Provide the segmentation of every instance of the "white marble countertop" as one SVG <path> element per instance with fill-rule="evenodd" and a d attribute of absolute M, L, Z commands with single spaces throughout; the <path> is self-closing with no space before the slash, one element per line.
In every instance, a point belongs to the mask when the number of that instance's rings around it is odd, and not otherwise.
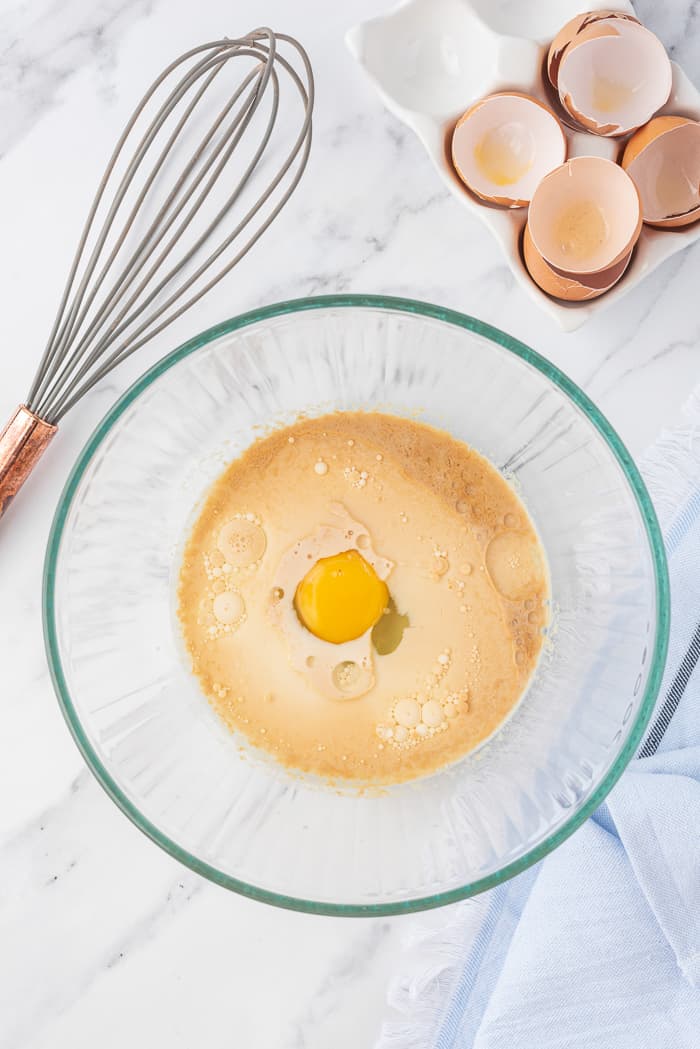
<path fill-rule="evenodd" d="M 304 182 L 274 231 L 213 295 L 89 396 L 66 421 L 61 436 L 0 528 L 0 665 L 2 671 L 0 771 L 0 1049 L 116 1049 L 125 1045 L 257 1049 L 370 1049 L 384 1008 L 387 981 L 400 960 L 402 935 L 414 918 L 341 920 L 293 914 L 251 902 L 203 881 L 156 848 L 117 811 L 87 771 L 63 724 L 48 676 L 41 632 L 41 569 L 50 520 L 69 468 L 95 423 L 137 373 L 191 334 L 238 312 L 279 299 L 333 291 L 383 292 L 431 300 L 478 316 L 511 332 L 555 361 L 595 399 L 636 455 L 674 418 L 700 373 L 699 245 L 672 260 L 614 308 L 574 335 L 561 335 L 516 286 L 487 231 L 465 214 L 437 181 L 419 143 L 386 112 L 344 48 L 343 34 L 350 25 L 383 9 L 379 0 L 322 5 L 319 0 L 170 3 L 160 0 L 0 0 L 0 221 L 3 249 L 0 259 L 0 417 L 5 418 L 25 394 L 49 327 L 84 212 L 114 139 L 147 83 L 177 52 L 214 36 L 237 35 L 264 22 L 300 36 L 314 60 L 318 93 L 312 157 Z M 659 5 L 643 0 L 640 13 L 689 73 L 700 68 L 700 8 L 694 0 Z"/>

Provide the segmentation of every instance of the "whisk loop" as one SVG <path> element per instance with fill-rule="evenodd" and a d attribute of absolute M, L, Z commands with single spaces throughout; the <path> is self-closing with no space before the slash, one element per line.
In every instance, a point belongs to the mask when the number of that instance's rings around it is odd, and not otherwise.
<path fill-rule="evenodd" d="M 306 167 L 311 143 L 314 90 L 312 67 L 303 46 L 291 36 L 260 27 L 242 38 L 217 40 L 191 49 L 171 63 L 153 83 L 128 122 L 112 154 L 88 214 L 51 333 L 27 399 L 0 436 L 0 517 L 66 414 L 102 378 L 191 307 L 237 265 L 269 227 L 293 193 Z M 282 85 L 292 82 L 300 103 L 290 108 Z"/>

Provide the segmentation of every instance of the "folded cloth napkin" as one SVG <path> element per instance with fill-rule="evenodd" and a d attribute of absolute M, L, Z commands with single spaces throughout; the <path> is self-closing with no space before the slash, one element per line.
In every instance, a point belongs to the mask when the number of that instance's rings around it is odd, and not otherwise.
<path fill-rule="evenodd" d="M 672 619 L 669 656 L 657 706 L 641 750 L 601 808 L 560 848 L 522 875 L 482 896 L 438 912 L 413 931 L 404 972 L 399 974 L 390 991 L 391 1018 L 385 1022 L 376 1049 L 700 1049 L 700 390 L 687 406 L 685 425 L 661 438 L 641 465 L 662 523 L 671 579 Z"/>

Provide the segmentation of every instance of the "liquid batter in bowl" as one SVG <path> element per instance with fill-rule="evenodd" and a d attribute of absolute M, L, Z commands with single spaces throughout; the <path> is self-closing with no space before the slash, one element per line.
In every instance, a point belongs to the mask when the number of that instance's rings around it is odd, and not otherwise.
<path fill-rule="evenodd" d="M 549 597 L 546 561 L 532 522 L 514 490 L 482 456 L 449 435 L 413 420 L 372 412 L 341 412 L 301 421 L 260 438 L 215 481 L 186 544 L 179 585 L 178 613 L 191 666 L 206 696 L 227 725 L 289 767 L 329 778 L 387 784 L 424 775 L 464 755 L 493 733 L 521 698 L 541 651 Z"/>

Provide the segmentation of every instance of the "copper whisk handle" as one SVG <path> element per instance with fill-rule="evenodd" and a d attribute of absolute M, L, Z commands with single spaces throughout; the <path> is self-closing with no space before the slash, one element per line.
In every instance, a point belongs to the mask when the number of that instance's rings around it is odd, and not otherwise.
<path fill-rule="evenodd" d="M 20 405 L 0 434 L 0 518 L 5 513 L 14 497 L 22 486 L 53 437 L 58 427 L 46 422 L 24 405 Z"/>

